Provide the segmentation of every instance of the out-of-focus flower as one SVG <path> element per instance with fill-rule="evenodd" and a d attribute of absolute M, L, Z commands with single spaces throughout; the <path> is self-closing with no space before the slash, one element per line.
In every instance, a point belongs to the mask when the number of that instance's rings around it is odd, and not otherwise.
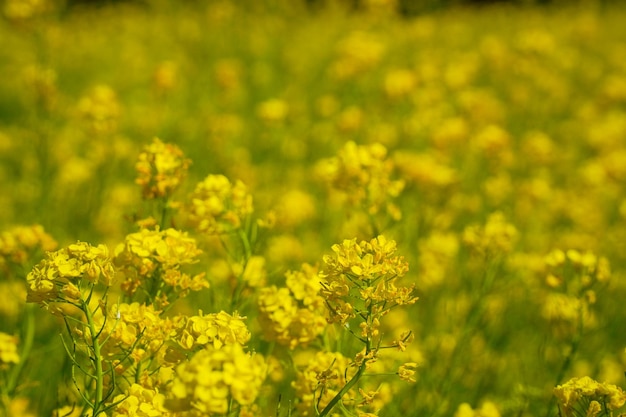
<path fill-rule="evenodd" d="M 228 178 L 222 175 L 210 175 L 197 185 L 191 196 L 188 208 L 190 221 L 199 232 L 210 234 L 219 234 L 240 228 L 245 220 L 253 211 L 253 200 L 244 183 L 239 180 L 232 184 Z"/>
<path fill-rule="evenodd" d="M 5 369 L 11 364 L 19 363 L 20 357 L 17 350 L 18 342 L 18 338 L 14 336 L 1 332 L 0 333 L 0 370 Z"/>
<path fill-rule="evenodd" d="M 240 344 L 226 345 L 219 349 L 209 347 L 198 352 L 186 362 L 178 366 L 170 391 L 170 396 L 165 404 L 166 408 L 172 411 L 194 411 L 203 415 L 212 414 L 227 414 L 231 399 L 241 405 L 251 405 L 256 399 L 266 374 L 266 366 L 262 355 L 245 353 Z"/>
<path fill-rule="evenodd" d="M 117 126 L 120 113 L 120 105 L 115 92 L 110 86 L 104 85 L 99 85 L 94 87 L 90 93 L 80 99 L 78 106 L 78 110 L 91 133 L 98 135 L 109 135 L 117 132 Z"/>
<path fill-rule="evenodd" d="M 259 319 L 265 338 L 293 349 L 298 346 L 306 346 L 314 340 L 323 332 L 327 325 L 324 301 L 319 292 L 321 288 L 317 274 L 317 268 L 304 263 L 300 271 L 290 271 L 286 273 L 286 288 L 278 288 L 274 286 L 263 288 L 260 292 L 258 300 L 259 310 Z"/>
<path fill-rule="evenodd" d="M 150 199 L 170 197 L 173 193 L 180 185 L 186 176 L 191 160 L 186 158 L 180 148 L 175 145 L 162 142 L 159 138 L 154 138 L 152 143 L 146 146 L 139 156 L 135 167 L 138 175 L 136 183 L 142 187 L 143 198 Z"/>
<path fill-rule="evenodd" d="M 367 213 L 374 215 L 382 211 L 395 220 L 399 220 L 401 216 L 399 208 L 389 200 L 398 196 L 404 187 L 404 182 L 400 180 L 392 180 L 391 176 L 394 169 L 394 162 L 387 157 L 387 150 L 382 144 L 376 144 L 360 146 L 350 140 L 340 151 L 337 157 L 320 161 L 316 167 L 317 173 L 322 179 L 334 189 L 344 193 L 352 206 L 364 208 Z"/>

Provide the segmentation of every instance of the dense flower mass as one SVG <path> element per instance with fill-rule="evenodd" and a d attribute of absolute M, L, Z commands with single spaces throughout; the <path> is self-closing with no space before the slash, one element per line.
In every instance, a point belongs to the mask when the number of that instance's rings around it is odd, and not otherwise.
<path fill-rule="evenodd" d="M 296 406 L 300 416 L 314 416 L 316 408 L 320 410 L 325 407 L 328 403 L 346 383 L 348 379 L 352 376 L 353 370 L 350 369 L 350 359 L 345 357 L 340 353 L 328 352 L 317 352 L 314 357 L 310 360 L 307 366 L 299 370 L 292 384 L 298 399 Z M 344 403 L 349 404 L 354 398 L 354 394 L 350 394 L 350 397 L 344 399 Z"/>
<path fill-rule="evenodd" d="M 134 383 L 128 389 L 126 393 L 117 396 L 113 399 L 113 403 L 117 403 L 112 413 L 112 417 L 162 417 L 171 414 L 163 407 L 165 396 L 156 390 L 145 388 L 138 384 Z"/>
<path fill-rule="evenodd" d="M 317 338 L 326 329 L 326 324 L 324 299 L 319 295 L 321 287 L 317 273 L 317 268 L 304 263 L 300 271 L 287 271 L 286 276 L 286 287 L 280 288 L 272 286 L 261 289 L 258 300 L 259 312 L 259 321 L 263 330 L 263 334 L 266 339 L 288 346 L 292 349 L 298 346 L 306 346 Z"/>
<path fill-rule="evenodd" d="M 140 154 L 135 167 L 138 175 L 135 182 L 142 187 L 143 198 L 150 199 L 169 197 L 178 188 L 186 176 L 191 160 L 186 158 L 180 148 L 175 145 L 162 142 L 159 138 L 154 138 L 152 143 L 145 146 L 144 151 Z"/>
<path fill-rule="evenodd" d="M 253 211 L 253 202 L 252 197 L 248 192 L 246 185 L 240 181 L 232 183 L 228 178 L 222 175 L 209 175 L 197 185 L 190 197 L 190 201 L 188 209 L 190 221 L 199 232 L 210 234 L 219 234 L 240 228 L 245 220 Z"/>
<path fill-rule="evenodd" d="M 135 363 L 147 358 L 161 350 L 165 341 L 169 339 L 175 325 L 170 320 L 161 317 L 161 313 L 152 306 L 134 302 L 116 304 L 110 303 L 105 315 L 99 315 L 94 319 L 99 339 L 103 343 L 102 353 L 105 358 L 115 360 L 128 357 Z M 118 366 L 122 367 L 126 365 L 118 362 Z M 91 337 L 88 330 L 86 336 Z"/>
<path fill-rule="evenodd" d="M 351 204 L 364 209 L 370 214 L 385 213 L 395 220 L 399 220 L 401 216 L 400 210 L 391 200 L 399 195 L 405 184 L 402 180 L 393 180 L 392 175 L 394 168 L 394 162 L 387 157 L 387 149 L 381 144 L 376 144 L 360 146 L 354 142 L 350 141 L 340 150 L 337 157 L 321 161 L 318 166 L 318 173 L 331 187 L 344 193 Z"/>
<path fill-rule="evenodd" d="M 5 269 L 13 265 L 22 265 L 38 252 L 42 253 L 56 249 L 57 243 L 44 229 L 41 225 L 34 225 L 30 226 L 17 226 L 9 230 L 0 233 L 0 269 Z"/>
<path fill-rule="evenodd" d="M 183 363 L 176 368 L 176 373 L 170 390 L 171 394 L 165 406 L 172 411 L 189 411 L 190 415 L 199 416 L 211 414 L 227 414 L 231 399 L 241 405 L 251 405 L 258 395 L 266 373 L 265 361 L 261 355 L 245 353 L 240 344 L 230 344 L 218 349 L 212 347 L 199 351 L 187 362 Z"/>
<path fill-rule="evenodd" d="M 325 255 L 323 259 L 325 266 L 320 272 L 321 286 L 321 295 L 326 298 L 331 314 L 332 320 L 343 323 L 360 313 L 356 310 L 352 300 L 364 300 L 366 309 L 373 306 L 383 306 L 375 314 L 382 314 L 387 309 L 397 305 L 413 304 L 418 298 L 412 295 L 413 286 L 405 287 L 396 286 L 397 279 L 405 275 L 408 270 L 408 264 L 403 257 L 395 255 L 396 247 L 396 242 L 381 235 L 369 241 L 345 240 L 340 244 L 335 244 L 332 248 L 334 255 Z M 368 324 L 378 326 L 377 322 Z"/>
<path fill-rule="evenodd" d="M 565 383 L 554 388 L 554 394 L 558 401 L 560 411 L 564 417 L 574 417 L 608 415 L 612 415 L 611 411 L 621 408 L 626 402 L 626 393 L 620 388 L 615 385 L 606 383 L 600 383 L 588 377 L 583 377 L 579 378 L 573 378 Z M 606 414 L 599 414 L 602 412 Z"/>
<path fill-rule="evenodd" d="M 189 350 L 193 350 L 198 347 L 211 346 L 216 349 L 226 345 L 237 344 L 244 346 L 251 339 L 251 334 L 244 321 L 246 317 L 242 317 L 236 312 L 231 315 L 223 311 L 217 313 L 210 313 L 205 315 L 200 311 L 198 315 L 180 317 L 176 320 L 178 329 L 175 338 L 178 344 L 184 349 Z"/>
<path fill-rule="evenodd" d="M 181 271 L 181 267 L 198 262 L 198 257 L 202 252 L 197 246 L 196 241 L 185 232 L 170 228 L 162 231 L 158 229 L 153 230 L 143 229 L 138 232 L 127 235 L 124 242 L 115 249 L 115 263 L 119 270 L 121 285 L 126 293 L 133 294 L 140 288 L 152 296 L 169 295 L 165 292 L 161 291 L 163 286 L 176 291 L 176 297 L 185 297 L 189 291 L 198 291 L 210 286 L 203 273 L 192 276 Z"/>
<path fill-rule="evenodd" d="M 48 252 L 45 259 L 35 266 L 27 277 L 28 289 L 28 301 L 46 305 L 49 301 L 76 302 L 81 296 L 81 291 L 89 290 L 84 285 L 102 283 L 107 286 L 111 285 L 115 277 L 115 270 L 107 247 L 103 245 L 93 246 L 84 242 L 78 242 L 54 252 Z"/>
<path fill-rule="evenodd" d="M 553 1 L 479 0 L 332 0 L 190 1 L 0 0 L 0 265 L 0 416 L 329 417 L 419 416 L 436 417 L 609 417 L 626 416 L 624 394 L 626 295 L 626 10 L 615 0 Z"/>

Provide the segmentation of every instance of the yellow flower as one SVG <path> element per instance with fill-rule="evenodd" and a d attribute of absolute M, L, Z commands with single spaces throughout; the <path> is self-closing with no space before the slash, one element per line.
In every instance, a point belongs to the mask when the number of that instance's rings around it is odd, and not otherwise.
<path fill-rule="evenodd" d="M 107 286 L 112 285 L 115 275 L 115 271 L 106 246 L 100 245 L 95 247 L 83 242 L 78 242 L 55 252 L 48 252 L 45 259 L 35 266 L 27 277 L 28 289 L 27 298 L 28 302 L 36 302 L 46 306 L 49 302 L 58 301 L 64 302 L 76 300 L 82 284 L 86 283 L 97 284 L 101 282 Z"/>
<path fill-rule="evenodd" d="M 219 349 L 210 347 L 195 354 L 188 362 L 184 362 L 176 368 L 176 373 L 171 388 L 171 395 L 165 406 L 172 411 L 194 411 L 205 414 L 225 414 L 229 407 L 230 398 L 241 405 L 250 405 L 255 401 L 266 374 L 266 367 L 263 357 L 257 354 L 246 354 L 240 344 L 226 345 Z"/>
<path fill-rule="evenodd" d="M 138 175 L 136 183 L 142 187 L 142 193 L 144 198 L 149 199 L 168 197 L 178 188 L 186 176 L 191 160 L 184 157 L 182 150 L 175 145 L 164 143 L 159 138 L 154 138 L 150 145 L 145 146 L 144 150 L 139 156 L 135 167 Z"/>
<path fill-rule="evenodd" d="M 412 295 L 413 286 L 405 287 L 396 287 L 396 280 L 405 275 L 408 270 L 408 264 L 403 257 L 395 255 L 396 247 L 396 242 L 381 235 L 369 241 L 344 240 L 342 244 L 335 244 L 332 248 L 334 255 L 326 255 L 323 259 L 325 266 L 319 274 L 322 287 L 321 294 L 326 300 L 331 313 L 331 319 L 340 323 L 344 323 L 355 314 L 350 305 L 356 300 L 360 300 L 367 305 L 385 305 L 387 309 L 394 305 L 414 304 L 418 299 Z"/>
<path fill-rule="evenodd" d="M 513 224 L 507 222 L 502 212 L 495 212 L 489 216 L 484 226 L 477 225 L 473 225 L 466 227 L 463 233 L 463 243 L 478 253 L 495 255 L 500 254 L 506 254 L 511 252 L 518 236 L 518 232 L 516 228 Z"/>
<path fill-rule="evenodd" d="M 287 288 L 278 288 L 274 286 L 264 288 L 260 291 L 258 300 L 259 312 L 258 318 L 264 333 L 266 340 L 275 341 L 292 349 L 298 346 L 306 346 L 317 338 L 325 330 L 327 323 L 325 313 L 326 309 L 323 298 L 318 294 L 321 288 L 317 275 L 317 268 L 304 263 L 300 271 L 289 271 L 285 274 Z"/>
<path fill-rule="evenodd" d="M 351 141 L 345 144 L 336 157 L 320 161 L 317 166 L 317 175 L 332 188 L 341 192 L 345 195 L 351 205 L 363 209 L 369 214 L 385 213 L 395 220 L 399 220 L 401 214 L 398 209 L 390 200 L 398 196 L 404 187 L 404 182 L 400 180 L 391 180 L 392 174 L 395 167 L 393 160 L 387 158 L 387 149 L 381 144 L 376 144 L 360 146 Z"/>
<path fill-rule="evenodd" d="M 407 382 L 416 382 L 415 375 L 418 366 L 417 363 L 411 362 L 403 364 L 399 367 L 398 372 L 398 376 L 403 380 Z"/>
<path fill-rule="evenodd" d="M 265 258 L 261 256 L 252 256 L 248 261 L 243 272 L 242 277 L 243 281 L 247 283 L 247 285 L 254 288 L 263 286 L 265 283 L 267 274 L 265 268 Z"/>
<path fill-rule="evenodd" d="M 33 225 L 31 226 L 17 226 L 0 233 L 0 268 L 6 268 L 11 266 L 22 265 L 28 261 L 32 261 L 35 255 L 56 249 L 57 243 L 50 235 L 45 232 L 43 227 L 39 225 Z"/>
<path fill-rule="evenodd" d="M 127 389 L 125 394 L 121 394 L 113 398 L 113 403 L 118 403 L 113 410 L 112 417 L 164 417 L 170 415 L 163 406 L 165 398 L 164 395 L 155 390 L 145 388 L 138 384 L 134 383 Z"/>
<path fill-rule="evenodd" d="M 220 348 L 225 345 L 237 344 L 244 345 L 250 340 L 251 334 L 243 321 L 247 318 L 239 316 L 237 312 L 231 315 L 223 311 L 222 312 L 203 315 L 201 310 L 197 316 L 182 316 L 178 318 L 178 329 L 176 339 L 181 347 L 187 350 L 200 346 L 212 346 L 215 348 Z"/>
<path fill-rule="evenodd" d="M 253 200 L 244 183 L 240 181 L 232 183 L 224 175 L 209 175 L 202 182 L 198 183 L 190 198 L 188 206 L 188 212 L 190 221 L 199 232 L 210 234 L 221 234 L 241 227 L 244 221 L 253 211 Z"/>
<path fill-rule="evenodd" d="M 0 333 L 0 369 L 5 369 L 10 364 L 14 364 L 19 363 L 20 359 L 17 349 L 18 342 L 18 338 L 14 336 L 1 332 Z"/>
<path fill-rule="evenodd" d="M 122 279 L 122 289 L 129 294 L 134 294 L 140 286 L 147 285 L 157 271 L 165 284 L 176 290 L 177 296 L 183 297 L 190 291 L 197 291 L 210 286 L 203 273 L 192 277 L 180 271 L 181 266 L 198 262 L 197 258 L 202 252 L 197 246 L 195 239 L 189 237 L 187 233 L 171 228 L 162 231 L 158 229 L 152 230 L 143 229 L 138 232 L 127 235 L 124 242 L 117 246 L 115 253 L 115 261 Z"/>
<path fill-rule="evenodd" d="M 97 135 L 110 134 L 114 133 L 117 129 L 117 124 L 120 112 L 120 106 L 115 91 L 110 87 L 106 85 L 99 85 L 94 87 L 89 94 L 81 98 L 78 104 L 78 110 L 81 115 L 87 124 L 87 126 L 92 133 Z"/>
<path fill-rule="evenodd" d="M 587 415 L 598 415 L 598 405 L 604 404 L 607 410 L 615 410 L 622 407 L 626 402 L 626 393 L 620 388 L 614 385 L 606 383 L 600 383 L 586 376 L 585 377 L 573 378 L 565 383 L 554 388 L 553 392 L 558 401 L 559 407 L 564 417 L 577 417 L 577 410 L 581 408 L 587 412 Z M 595 402 L 599 404 L 592 404 Z"/>
<path fill-rule="evenodd" d="M 352 376 L 354 368 L 350 368 L 350 360 L 337 352 L 317 352 L 304 368 L 298 370 L 296 377 L 292 384 L 298 399 L 296 405 L 299 415 L 306 416 L 311 416 L 316 415 L 314 406 L 317 402 L 320 410 L 324 408 L 346 383 Z M 346 404 L 354 400 L 354 392 L 350 391 L 343 398 L 343 403 Z"/>

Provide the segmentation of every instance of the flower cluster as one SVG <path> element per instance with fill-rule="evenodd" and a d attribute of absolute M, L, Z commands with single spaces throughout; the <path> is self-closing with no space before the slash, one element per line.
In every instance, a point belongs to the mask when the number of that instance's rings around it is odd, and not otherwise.
<path fill-rule="evenodd" d="M 298 370 L 296 377 L 292 384 L 298 399 L 296 406 L 300 416 L 304 417 L 317 415 L 316 410 L 321 410 L 332 400 L 345 385 L 354 372 L 354 368 L 350 367 L 351 363 L 350 359 L 337 352 L 328 352 L 320 351 L 309 361 L 307 366 L 302 369 Z M 354 393 L 349 392 L 342 402 L 347 405 L 354 400 Z"/>
<path fill-rule="evenodd" d="M 185 232 L 170 228 L 162 231 L 157 228 L 156 230 L 143 229 L 138 232 L 127 235 L 124 242 L 115 249 L 115 263 L 119 270 L 122 282 L 122 289 L 129 295 L 134 294 L 140 287 L 151 297 L 166 297 L 161 301 L 167 304 L 167 297 L 175 294 L 178 297 L 185 297 L 189 291 L 199 291 L 209 286 L 204 273 L 191 276 L 181 271 L 181 266 L 196 263 L 201 252 L 196 245 L 196 241 Z"/>
<path fill-rule="evenodd" d="M 518 236 L 518 232 L 515 226 L 507 221 L 503 213 L 499 212 L 495 212 L 489 216 L 485 225 L 474 225 L 466 227 L 462 237 L 463 243 L 479 254 L 490 255 L 507 254 L 512 250 Z"/>
<path fill-rule="evenodd" d="M 410 383 L 416 382 L 415 374 L 418 366 L 416 362 L 408 362 L 401 365 L 398 370 L 398 376 L 403 380 Z"/>
<path fill-rule="evenodd" d="M 231 400 L 243 406 L 252 404 L 258 395 L 266 373 L 265 361 L 261 355 L 245 353 L 241 344 L 230 344 L 217 349 L 209 345 L 206 349 L 199 351 L 188 361 L 181 364 L 177 367 L 174 379 L 170 388 L 171 395 L 165 403 L 166 408 L 175 411 L 189 411 L 191 415 L 225 414 L 229 411 Z"/>
<path fill-rule="evenodd" d="M 354 31 L 339 42 L 337 46 L 337 57 L 331 68 L 334 76 L 340 79 L 348 79 L 368 70 L 376 65 L 380 60 L 385 50 L 385 45 L 371 33 L 362 31 Z"/>
<path fill-rule="evenodd" d="M 342 244 L 335 244 L 332 248 L 334 255 L 325 255 L 323 259 L 324 267 L 319 275 L 322 287 L 321 294 L 326 300 L 331 311 L 331 319 L 337 322 L 344 323 L 349 319 L 356 316 L 360 312 L 355 310 L 350 300 L 363 300 L 365 309 L 371 309 L 374 315 L 381 315 L 394 306 L 412 304 L 418 299 L 412 295 L 413 287 L 396 287 L 396 280 L 405 275 L 408 270 L 408 264 L 403 257 L 395 255 L 396 245 L 395 240 L 388 240 L 381 235 L 367 242 L 363 241 L 357 243 L 356 239 L 344 240 Z M 375 327 L 379 324 L 372 322 L 367 325 Z"/>
<path fill-rule="evenodd" d="M 583 252 L 571 249 L 566 251 L 556 249 L 549 253 L 544 259 L 545 265 L 547 270 L 546 275 L 546 282 L 550 287 L 557 288 L 564 288 L 568 292 L 574 294 L 581 294 L 591 288 L 594 284 L 605 283 L 610 279 L 611 273 L 609 261 L 604 257 L 600 257 L 589 251 Z"/>
<path fill-rule="evenodd" d="M 459 239 L 457 235 L 451 232 L 446 233 L 435 231 L 429 236 L 420 240 L 418 244 L 419 252 L 419 269 L 420 285 L 423 287 L 433 287 L 442 284 L 452 268 L 459 249 Z"/>
<path fill-rule="evenodd" d="M 595 324 L 595 317 L 591 308 L 596 302 L 596 297 L 595 287 L 600 284 L 605 284 L 610 280 L 611 274 L 610 265 L 607 259 L 596 255 L 589 251 L 583 252 L 572 250 L 563 251 L 559 249 L 555 249 L 546 255 L 543 259 L 542 277 L 550 290 L 543 305 L 542 314 L 551 324 L 557 334 L 570 335 L 585 328 L 592 328 Z"/>
<path fill-rule="evenodd" d="M 81 291 L 86 290 L 83 286 L 84 282 L 94 285 L 101 282 L 107 286 L 111 285 L 115 276 L 114 266 L 109 256 L 108 248 L 103 245 L 93 246 L 84 242 L 77 242 L 57 251 L 46 253 L 46 258 L 36 265 L 27 277 L 27 301 L 34 302 L 44 305 L 55 301 L 75 303 L 81 298 Z"/>
<path fill-rule="evenodd" d="M 351 141 L 345 144 L 336 157 L 321 161 L 317 168 L 322 179 L 334 189 L 343 192 L 348 199 L 351 205 L 365 209 L 367 213 L 372 215 L 385 211 L 393 220 L 399 220 L 401 216 L 400 210 L 391 200 L 399 195 L 404 187 L 404 182 L 400 180 L 392 180 L 391 178 L 394 167 L 393 161 L 387 157 L 387 149 L 381 144 L 376 144 L 360 146 Z"/>
<path fill-rule="evenodd" d="M 154 138 L 152 143 L 146 146 L 139 156 L 135 167 L 138 175 L 135 182 L 142 187 L 142 194 L 145 199 L 165 198 L 171 196 L 180 185 L 186 176 L 191 160 L 186 158 L 180 148 L 173 144 L 163 143 L 159 138 Z"/>
<path fill-rule="evenodd" d="M 90 132 L 97 135 L 101 135 L 112 134 L 117 130 L 120 108 L 116 93 L 112 88 L 106 85 L 98 85 L 87 95 L 81 98 L 78 104 L 78 111 L 86 123 Z"/>
<path fill-rule="evenodd" d="M 119 356 L 128 357 L 136 362 L 146 358 L 158 351 L 169 337 L 170 332 L 174 330 L 174 325 L 168 320 L 160 317 L 160 311 L 155 310 L 153 306 L 134 302 L 129 304 L 127 303 L 115 304 L 107 306 L 106 316 L 99 316 L 95 318 L 95 327 L 99 330 L 98 337 L 102 342 L 102 353 L 105 358 L 115 359 Z M 118 372 L 126 365 L 118 362 Z M 86 336 L 91 337 L 88 333 Z"/>
<path fill-rule="evenodd" d="M 253 202 L 252 197 L 248 192 L 246 185 L 239 180 L 233 183 L 226 177 L 222 175 L 209 175 L 197 185 L 190 197 L 189 209 L 189 218 L 197 231 L 208 234 L 219 234 L 240 228 L 246 219 L 253 211 Z"/>
<path fill-rule="evenodd" d="M 304 263 L 300 271 L 287 271 L 286 276 L 286 288 L 278 288 L 274 286 L 264 288 L 260 291 L 258 300 L 259 312 L 259 321 L 263 330 L 264 336 L 267 340 L 275 341 L 292 349 L 298 346 L 306 346 L 321 334 L 326 327 L 324 299 L 319 295 L 321 288 L 319 281 L 317 268 Z"/>
<path fill-rule="evenodd" d="M 0 331 L 0 370 L 4 369 L 10 364 L 15 364 L 20 362 L 20 357 L 18 353 L 17 347 L 18 343 L 18 337 L 10 335 Z"/>
<path fill-rule="evenodd" d="M 195 316 L 182 316 L 177 319 L 177 325 L 178 329 L 175 338 L 180 346 L 187 350 L 193 350 L 198 347 L 211 346 L 216 349 L 226 345 L 238 344 L 243 346 L 250 340 L 251 334 L 244 322 L 245 317 L 241 317 L 236 311 L 232 315 L 223 311 L 204 315 L 201 311 Z"/>
<path fill-rule="evenodd" d="M 22 265 L 31 260 L 36 254 L 51 251 L 57 248 L 57 243 L 44 229 L 41 225 L 33 225 L 31 226 L 16 226 L 7 231 L 0 233 L 0 270 L 7 269 L 11 266 Z"/>
<path fill-rule="evenodd" d="M 113 399 L 113 403 L 117 403 L 112 412 L 112 417 L 160 417 L 170 415 L 163 406 L 165 399 L 164 395 L 155 389 L 145 388 L 138 384 L 134 383 L 127 389 L 126 394 L 120 394 Z"/>
<path fill-rule="evenodd" d="M 485 401 L 480 408 L 473 409 L 470 404 L 466 403 L 460 404 L 457 410 L 454 415 L 454 417 L 500 417 L 501 415 L 498 409 L 494 403 L 489 401 Z"/>
<path fill-rule="evenodd" d="M 589 416 L 593 417 L 601 415 L 612 415 L 611 411 L 621 408 L 626 402 L 626 393 L 620 388 L 614 385 L 606 383 L 600 383 L 586 376 L 579 378 L 573 378 L 564 384 L 554 388 L 554 394 L 558 401 L 560 412 L 563 417 L 585 417 Z"/>

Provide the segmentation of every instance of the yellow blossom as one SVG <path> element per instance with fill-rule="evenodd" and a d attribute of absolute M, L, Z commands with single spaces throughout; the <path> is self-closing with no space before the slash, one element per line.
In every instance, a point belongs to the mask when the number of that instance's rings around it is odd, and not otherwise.
<path fill-rule="evenodd" d="M 417 363 L 411 362 L 403 364 L 399 367 L 398 372 L 398 376 L 403 380 L 407 382 L 416 382 L 415 375 L 418 366 Z"/>
<path fill-rule="evenodd" d="M 18 338 L 14 336 L 1 332 L 0 333 L 0 370 L 6 368 L 10 364 L 15 364 L 19 362 L 20 358 L 17 349 L 18 342 Z"/>
<path fill-rule="evenodd" d="M 240 228 L 245 220 L 253 211 L 253 200 L 244 183 L 240 181 L 231 183 L 229 179 L 222 175 L 209 175 L 197 185 L 189 200 L 188 211 L 190 221 L 199 232 L 210 234 L 219 234 Z"/>
<path fill-rule="evenodd" d="M 121 394 L 113 398 L 113 403 L 118 403 L 112 411 L 112 417 L 164 417 L 170 415 L 163 405 L 165 399 L 164 395 L 155 390 L 145 388 L 138 384 L 134 383 L 127 389 L 126 394 Z"/>
<path fill-rule="evenodd" d="M 393 180 L 392 175 L 394 168 L 394 161 L 387 157 L 387 149 L 381 144 L 376 144 L 360 146 L 351 141 L 346 143 L 335 158 L 320 161 L 317 166 L 317 172 L 320 178 L 328 184 L 331 188 L 343 192 L 350 204 L 355 207 L 364 209 L 367 214 L 385 213 L 395 220 L 399 220 L 401 216 L 399 209 L 391 200 L 399 195 L 404 187 L 404 182 L 400 180 Z"/>
<path fill-rule="evenodd" d="M 263 357 L 257 354 L 246 354 L 240 344 L 226 345 L 219 349 L 209 347 L 198 352 L 187 361 L 178 366 L 171 388 L 171 395 L 165 405 L 170 411 L 194 411 L 205 414 L 226 414 L 231 399 L 242 405 L 251 405 L 258 395 L 266 373 L 266 367 Z"/>
<path fill-rule="evenodd" d="M 145 146 L 143 152 L 139 155 L 138 160 L 135 166 L 138 176 L 135 182 L 142 187 L 142 194 L 145 199 L 151 199 L 169 197 L 180 185 L 186 176 L 191 160 L 185 158 L 181 149 L 175 145 L 162 142 L 159 138 L 154 138 L 151 144 Z"/>
<path fill-rule="evenodd" d="M 45 259 L 35 266 L 27 276 L 28 288 L 28 302 L 35 302 L 45 305 L 53 301 L 64 301 L 75 300 L 81 284 L 88 282 L 94 284 L 101 282 L 107 286 L 111 285 L 115 276 L 115 272 L 107 247 L 103 245 L 93 246 L 83 242 L 79 242 L 54 252 L 48 252 Z M 65 298 L 66 294 L 71 299 Z"/>

